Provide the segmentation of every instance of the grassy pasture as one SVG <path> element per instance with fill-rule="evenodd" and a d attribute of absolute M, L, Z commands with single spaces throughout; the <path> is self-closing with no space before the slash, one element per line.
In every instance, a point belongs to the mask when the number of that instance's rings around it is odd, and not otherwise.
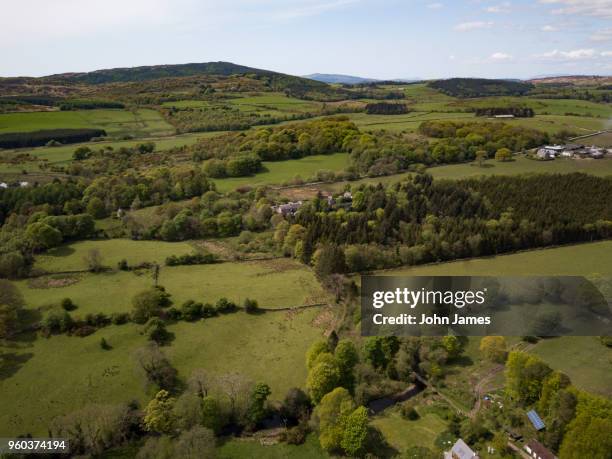
<path fill-rule="evenodd" d="M 361 129 L 367 131 L 384 129 L 393 132 L 407 131 L 408 132 L 415 132 L 423 121 L 432 120 L 456 120 L 463 121 L 467 119 L 471 119 L 475 121 L 475 117 L 473 113 L 434 113 L 426 111 L 419 111 L 400 115 L 372 115 L 364 113 L 348 114 L 349 118 Z"/>
<path fill-rule="evenodd" d="M 578 140 L 585 144 L 611 148 L 612 146 L 612 131 L 604 133 L 598 135 Z"/>
<path fill-rule="evenodd" d="M 315 434 L 308 435 L 304 444 L 300 445 L 289 445 L 285 443 L 280 443 L 272 445 L 262 445 L 257 439 L 241 439 L 233 438 L 225 442 L 216 451 L 218 459 L 232 459 L 240 457 L 247 457 L 251 458 L 258 457 L 268 459 L 311 459 L 328 458 L 330 457 L 325 451 L 321 449 L 318 438 Z"/>
<path fill-rule="evenodd" d="M 430 412 L 422 414 L 420 418 L 414 421 L 403 419 L 397 409 L 390 409 L 372 419 L 371 424 L 379 429 L 391 446 L 401 453 L 410 448 L 416 446 L 426 447 L 431 449 L 435 449 L 434 441 L 438 435 L 447 429 L 447 423 L 435 414 Z"/>
<path fill-rule="evenodd" d="M 3 352 L 9 355 L 9 364 L 0 371 L 0 435 L 7 436 L 29 433 L 36 435 L 46 435 L 48 422 L 56 415 L 68 413 L 89 403 L 121 403 L 135 399 L 144 404 L 151 397 L 146 392 L 141 376 L 136 372 L 132 356 L 136 349 L 144 345 L 147 339 L 139 333 L 140 326 L 129 324 L 121 326 L 110 326 L 84 338 L 61 336 L 19 342 L 13 348 L 0 347 Z M 265 381 L 272 387 L 272 399 L 281 399 L 289 387 L 302 387 L 307 376 L 303 358 L 310 344 L 321 335 L 321 330 L 312 324 L 320 310 L 313 309 L 294 313 L 277 312 L 251 316 L 242 312 L 195 323 L 180 323 L 168 328 L 176 336 L 171 345 L 164 348 L 164 352 L 179 372 L 179 378 L 186 379 L 194 368 L 205 368 L 215 374 L 239 372 L 255 381 Z M 102 350 L 98 344 L 103 336 L 113 348 L 108 351 Z"/>
<path fill-rule="evenodd" d="M 288 97 L 282 93 L 268 93 L 264 94 L 257 94 L 246 96 L 242 94 L 236 94 L 240 97 L 229 97 L 218 102 L 235 107 L 242 111 L 249 112 L 273 113 L 286 112 L 300 113 L 303 112 L 315 111 L 319 108 L 321 104 L 314 102 L 306 101 L 294 98 Z M 196 108 L 209 107 L 219 103 L 203 100 L 181 100 L 177 101 L 164 102 L 162 106 L 166 107 L 189 108 Z"/>
<path fill-rule="evenodd" d="M 439 166 L 428 169 L 428 171 L 434 178 L 447 179 L 460 179 L 470 177 L 496 175 L 514 175 L 530 173 L 564 173 L 581 172 L 601 176 L 612 175 L 612 160 L 608 158 L 599 160 L 587 159 L 579 159 L 559 158 L 552 161 L 538 161 L 532 160 L 522 157 L 516 157 L 515 161 L 501 162 L 490 160 L 486 161 L 483 167 L 479 167 L 477 163 L 468 163 Z"/>
<path fill-rule="evenodd" d="M 224 192 L 230 191 L 242 186 L 253 186 L 273 184 L 280 184 L 293 178 L 298 175 L 304 179 L 308 178 L 320 170 L 327 170 L 338 171 L 343 169 L 348 166 L 349 155 L 346 153 L 337 153 L 328 155 L 315 155 L 293 160 L 269 162 L 264 162 L 265 171 L 249 177 L 242 177 L 218 179 L 214 180 L 219 191 Z"/>
<path fill-rule="evenodd" d="M 489 257 L 403 268 L 385 271 L 380 274 L 386 275 L 412 276 L 455 275 L 492 276 L 551 275 L 612 275 L 612 241 L 597 242 L 543 249 Z"/>
<path fill-rule="evenodd" d="M 536 115 L 563 115 L 570 114 L 591 117 L 602 117 L 607 118 L 612 115 L 612 109 L 609 105 L 587 101 L 570 99 L 542 99 L 522 97 L 484 97 L 486 98 L 460 99 L 452 101 L 447 104 L 448 109 L 454 109 L 458 110 L 472 108 L 470 109 L 492 107 L 521 106 L 526 106 L 531 108 L 535 111 Z"/>
<path fill-rule="evenodd" d="M 36 259 L 35 267 L 51 272 L 86 270 L 87 266 L 84 258 L 91 249 L 98 249 L 102 257 L 103 265 L 113 268 L 117 268 L 117 263 L 123 259 L 127 260 L 129 265 L 135 265 L 145 262 L 155 262 L 163 264 L 166 257 L 173 255 L 180 255 L 193 252 L 194 248 L 187 242 L 135 241 L 128 239 L 113 239 L 111 240 L 81 241 L 51 249 Z"/>
<path fill-rule="evenodd" d="M 25 132 L 46 129 L 69 128 L 98 128 L 105 129 L 108 135 L 123 135 L 130 134 L 136 136 L 170 135 L 175 129 L 167 123 L 157 111 L 149 109 L 140 109 L 132 111 L 117 109 L 96 109 L 90 110 L 44 112 L 11 113 L 0 115 L 0 133 L 15 132 Z"/>
<path fill-rule="evenodd" d="M 159 281 L 171 295 L 175 306 L 180 306 L 185 300 L 216 302 L 221 296 L 240 303 L 247 297 L 257 300 L 262 308 L 277 308 L 324 302 L 326 298 L 313 273 L 302 264 L 288 259 L 263 261 L 232 262 L 208 265 L 161 267 Z M 15 283 L 22 292 L 28 308 L 46 308 L 59 302 L 68 296 L 79 306 L 74 315 L 83 316 L 88 313 L 103 312 L 109 314 L 115 312 L 128 312 L 131 308 L 131 299 L 133 295 L 154 285 L 150 270 L 132 272 L 114 272 L 94 274 L 86 273 L 60 277 L 71 279 L 76 282 L 61 287 L 35 288 L 48 285 L 48 277 L 31 280 L 22 280 Z M 149 257 L 154 248 L 149 246 L 141 250 L 134 245 L 132 257 L 136 258 L 145 253 Z M 63 266 L 61 258 L 53 259 L 52 266 Z M 160 251 L 166 250 L 170 253 L 169 247 L 162 245 Z M 77 263 L 79 259 L 75 256 L 69 263 Z"/>
<path fill-rule="evenodd" d="M 567 336 L 541 340 L 531 352 L 540 357 L 553 368 L 565 372 L 577 387 L 612 398 L 612 349 L 604 347 L 599 341 L 598 337 Z"/>

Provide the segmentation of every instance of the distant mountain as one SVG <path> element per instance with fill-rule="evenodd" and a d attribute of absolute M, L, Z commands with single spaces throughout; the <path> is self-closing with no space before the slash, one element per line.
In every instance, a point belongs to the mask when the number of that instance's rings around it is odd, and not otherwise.
<path fill-rule="evenodd" d="M 303 76 L 303 78 L 307 78 L 313 80 L 330 84 L 358 84 L 375 82 L 380 80 L 374 79 L 348 75 L 338 74 L 329 74 L 316 73 L 312 74 Z"/>
<path fill-rule="evenodd" d="M 285 79 L 299 82 L 312 86 L 312 81 L 276 72 L 249 67 L 228 62 L 218 61 L 220 62 L 193 63 L 170 65 L 141 66 L 139 67 L 104 69 L 90 72 L 57 74 L 42 78 L 46 80 L 90 84 L 99 84 L 119 82 L 135 82 L 177 77 L 186 77 L 202 75 L 215 75 L 219 76 L 246 75 L 260 77 L 266 77 L 274 79 Z"/>

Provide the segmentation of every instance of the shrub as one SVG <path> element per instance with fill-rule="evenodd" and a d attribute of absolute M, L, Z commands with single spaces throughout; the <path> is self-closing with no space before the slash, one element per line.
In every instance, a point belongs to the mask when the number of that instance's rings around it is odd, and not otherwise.
<path fill-rule="evenodd" d="M 162 308 L 170 305 L 169 294 L 168 295 L 162 287 L 155 287 L 141 292 L 134 296 L 132 300 L 133 309 L 132 316 L 133 320 L 137 323 L 143 324 L 149 319 L 160 314 Z"/>
<path fill-rule="evenodd" d="M 48 333 L 54 334 L 55 333 L 64 333 L 69 331 L 73 326 L 74 322 L 71 316 L 65 311 L 51 311 L 44 320 L 42 324 L 43 329 Z"/>
<path fill-rule="evenodd" d="M 217 301 L 216 306 L 216 310 L 220 313 L 229 313 L 234 312 L 237 308 L 236 304 L 232 302 L 225 298 L 221 298 Z"/>
<path fill-rule="evenodd" d="M 406 402 L 401 405 L 400 410 L 401 416 L 406 419 L 411 420 L 416 420 L 420 417 L 413 404 L 409 402 Z"/>
<path fill-rule="evenodd" d="M 63 299 L 62 299 L 60 304 L 63 310 L 68 311 L 68 312 L 77 309 L 77 307 L 70 298 L 65 298 Z"/>
<path fill-rule="evenodd" d="M 128 322 L 130 318 L 129 313 L 112 313 L 110 317 L 111 323 L 115 325 L 120 325 L 124 324 Z"/>
<path fill-rule="evenodd" d="M 154 317 L 149 320 L 145 325 L 143 330 L 143 334 L 150 340 L 155 342 L 159 344 L 165 343 L 169 338 L 169 334 L 166 329 L 165 324 L 160 318 Z"/>
<path fill-rule="evenodd" d="M 300 445 L 304 443 L 308 432 L 307 428 L 304 424 L 300 424 L 289 429 L 285 432 L 284 439 L 287 444 L 296 445 Z"/>
<path fill-rule="evenodd" d="M 187 254 L 179 256 L 173 255 L 166 258 L 165 263 L 168 266 L 189 265 L 206 264 L 210 264 L 214 263 L 218 260 L 214 255 L 209 253 L 205 254 L 195 253 L 197 254 Z"/>
<path fill-rule="evenodd" d="M 202 308 L 202 317 L 207 318 L 213 317 L 217 315 L 217 309 L 213 305 L 209 303 L 205 303 Z"/>
<path fill-rule="evenodd" d="M 85 316 L 85 323 L 93 327 L 102 327 L 107 325 L 111 323 L 111 319 L 107 315 L 103 313 L 98 313 L 94 314 L 90 313 Z"/>
<path fill-rule="evenodd" d="M 189 301 L 185 301 L 181 307 L 181 314 L 184 319 L 188 321 L 194 321 L 200 319 L 202 316 L 203 303 L 197 303 L 192 300 L 187 300 Z"/>
<path fill-rule="evenodd" d="M 169 307 L 162 315 L 162 316 L 170 320 L 175 321 L 181 319 L 182 315 L 180 311 L 177 308 L 173 307 Z"/>
<path fill-rule="evenodd" d="M 126 271 L 129 270 L 129 266 L 127 261 L 126 259 L 122 259 L 122 260 L 118 262 L 118 269 L 122 271 Z"/>
<path fill-rule="evenodd" d="M 259 311 L 260 310 L 257 301 L 253 299 L 246 298 L 244 302 L 244 308 L 247 313 L 255 313 Z"/>

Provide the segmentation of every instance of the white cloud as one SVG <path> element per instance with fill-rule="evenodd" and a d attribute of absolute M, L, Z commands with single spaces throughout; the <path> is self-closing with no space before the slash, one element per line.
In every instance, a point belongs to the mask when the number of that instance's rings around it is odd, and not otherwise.
<path fill-rule="evenodd" d="M 427 4 L 427 8 L 432 9 L 439 9 L 443 8 L 444 5 L 442 3 L 436 2 L 435 3 L 431 3 Z"/>
<path fill-rule="evenodd" d="M 471 22 L 467 22 L 458 24 L 453 29 L 460 32 L 470 31 L 480 29 L 484 29 L 491 28 L 494 23 L 492 22 L 476 21 Z"/>
<path fill-rule="evenodd" d="M 510 60 L 514 57 L 513 56 L 509 54 L 501 52 L 494 52 L 490 57 L 491 60 L 498 61 L 506 61 Z"/>
<path fill-rule="evenodd" d="M 554 26 L 550 25 L 545 25 L 540 28 L 540 30 L 544 32 L 553 32 L 558 30 L 558 28 Z"/>
<path fill-rule="evenodd" d="M 583 15 L 604 18 L 612 18 L 612 0 L 539 0 L 543 4 L 558 5 L 558 7 L 552 10 L 553 14 L 576 15 Z"/>
<path fill-rule="evenodd" d="M 486 8 L 485 9 L 486 12 L 491 13 L 510 13 L 511 11 L 511 3 L 509 2 L 504 2 L 502 3 L 497 5 L 493 5 Z"/>
<path fill-rule="evenodd" d="M 603 57 L 612 57 L 612 51 L 604 51 L 599 54 Z"/>
<path fill-rule="evenodd" d="M 577 50 L 565 51 L 555 50 L 548 52 L 540 54 L 535 55 L 535 57 L 540 58 L 554 60 L 570 61 L 590 59 L 596 58 L 599 54 L 593 49 L 575 49 Z"/>
<path fill-rule="evenodd" d="M 603 42 L 604 41 L 612 41 L 612 28 L 608 28 L 606 29 L 598 30 L 591 35 L 590 38 L 593 41 Z"/>

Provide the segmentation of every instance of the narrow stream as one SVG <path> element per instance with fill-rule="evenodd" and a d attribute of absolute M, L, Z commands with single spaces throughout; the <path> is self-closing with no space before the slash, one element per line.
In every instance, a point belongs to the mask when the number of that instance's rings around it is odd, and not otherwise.
<path fill-rule="evenodd" d="M 371 415 L 375 415 L 396 404 L 407 400 L 415 396 L 419 393 L 424 390 L 426 386 L 423 382 L 416 380 L 415 382 L 403 391 L 396 394 L 371 401 L 367 406 Z"/>

